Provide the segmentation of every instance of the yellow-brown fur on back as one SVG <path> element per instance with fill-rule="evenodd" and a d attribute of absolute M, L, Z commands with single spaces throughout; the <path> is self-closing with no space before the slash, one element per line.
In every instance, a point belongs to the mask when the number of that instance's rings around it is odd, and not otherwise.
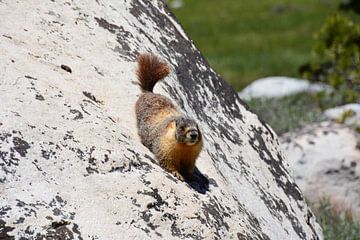
<path fill-rule="evenodd" d="M 150 120 L 149 123 L 152 122 L 152 124 L 157 125 L 162 123 L 166 118 L 180 116 L 181 114 L 176 109 L 170 108 L 164 108 L 149 119 Z"/>

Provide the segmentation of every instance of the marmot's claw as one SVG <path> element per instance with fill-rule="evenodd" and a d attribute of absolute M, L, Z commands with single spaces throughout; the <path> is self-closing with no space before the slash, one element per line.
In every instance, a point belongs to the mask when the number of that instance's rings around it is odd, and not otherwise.
<path fill-rule="evenodd" d="M 175 177 L 181 181 L 184 181 L 184 177 L 177 171 L 173 171 L 172 173 Z"/>

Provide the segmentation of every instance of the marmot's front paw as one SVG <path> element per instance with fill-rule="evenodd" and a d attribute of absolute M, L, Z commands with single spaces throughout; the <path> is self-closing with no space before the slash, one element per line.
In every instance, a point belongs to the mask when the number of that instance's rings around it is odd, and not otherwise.
<path fill-rule="evenodd" d="M 184 181 L 184 177 L 177 171 L 173 171 L 172 173 L 175 177 L 181 181 Z"/>

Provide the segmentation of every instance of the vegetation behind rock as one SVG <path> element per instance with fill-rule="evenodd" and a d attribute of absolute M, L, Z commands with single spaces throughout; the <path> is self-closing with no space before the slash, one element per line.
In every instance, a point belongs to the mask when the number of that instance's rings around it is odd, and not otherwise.
<path fill-rule="evenodd" d="M 328 83 L 336 89 L 342 89 L 344 94 L 344 100 L 346 103 L 351 102 L 355 102 L 359 95 L 360 85 L 360 25 L 353 22 L 347 18 L 338 14 L 335 14 L 328 18 L 316 37 L 316 41 L 312 50 L 312 54 L 310 64 L 302 68 L 304 78 L 314 81 Z"/>

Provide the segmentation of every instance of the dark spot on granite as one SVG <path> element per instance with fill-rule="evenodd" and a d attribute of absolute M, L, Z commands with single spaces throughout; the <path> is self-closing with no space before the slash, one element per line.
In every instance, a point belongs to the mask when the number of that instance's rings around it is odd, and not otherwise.
<path fill-rule="evenodd" d="M 103 101 L 97 99 L 92 93 L 85 91 L 82 92 L 84 95 L 85 96 L 91 100 L 96 103 L 103 104 Z"/>
<path fill-rule="evenodd" d="M 132 197 L 130 197 L 131 200 L 133 205 L 137 207 L 141 207 L 141 205 L 139 204 L 137 204 L 137 199 Z"/>
<path fill-rule="evenodd" d="M 36 94 L 35 97 L 35 99 L 42 101 L 44 101 L 45 100 L 43 96 L 40 94 Z"/>
<path fill-rule="evenodd" d="M 32 160 L 32 164 L 36 167 L 38 171 L 42 172 L 43 171 L 39 165 L 38 166 L 38 162 L 36 158 L 33 162 Z"/>
<path fill-rule="evenodd" d="M 347 169 L 348 171 L 350 167 L 345 165 L 341 165 L 340 169 L 346 171 Z"/>
<path fill-rule="evenodd" d="M 7 227 L 4 216 L 6 216 L 11 209 L 11 207 L 9 206 L 0 206 L 0 239 L 4 239 L 9 240 L 15 239 L 14 237 L 9 235 L 9 233 L 16 228 L 8 226 Z"/>
<path fill-rule="evenodd" d="M 23 217 L 21 217 L 15 221 L 14 224 L 19 224 L 24 222 L 25 218 Z M 0 239 L 1 239 L 1 238 L 0 237 Z"/>
<path fill-rule="evenodd" d="M 98 173 L 99 173 L 98 169 L 94 168 L 96 167 L 89 166 L 87 168 L 86 166 L 86 170 L 89 174 Z M 90 159 L 89 158 L 89 163 L 96 166 L 96 164 L 90 163 L 91 161 L 92 163 L 94 159 Z"/>
<path fill-rule="evenodd" d="M 101 18 L 94 17 L 95 21 L 96 20 L 100 27 L 101 27 L 107 30 L 111 33 L 115 33 L 120 27 L 114 24 L 107 22 L 105 19 Z"/>
<path fill-rule="evenodd" d="M 157 164 L 156 160 L 147 154 L 144 154 L 144 156 L 145 158 L 151 160 L 149 161 L 155 164 Z"/>
<path fill-rule="evenodd" d="M 159 193 L 158 189 L 154 188 L 151 188 L 152 191 L 146 191 L 140 192 L 142 191 L 137 191 L 138 195 L 139 194 L 147 195 L 152 197 L 157 201 L 149 203 L 147 206 L 148 209 L 152 209 L 153 208 L 157 211 L 163 211 L 161 207 L 165 205 L 168 206 L 168 203 L 162 199 L 161 195 Z"/>
<path fill-rule="evenodd" d="M 60 68 L 67 72 L 72 73 L 72 70 L 69 66 L 61 64 L 63 65 L 59 66 L 62 67 Z"/>
<path fill-rule="evenodd" d="M 27 226 L 25 230 L 25 233 L 31 236 L 34 234 L 34 230 L 32 230 L 30 226 Z"/>
<path fill-rule="evenodd" d="M 46 233 L 44 234 L 42 233 L 41 235 L 40 233 L 36 234 L 35 239 L 53 239 L 70 240 L 75 239 L 74 232 L 68 228 L 70 224 L 71 223 L 63 220 L 62 220 L 58 222 L 53 222 L 50 227 L 46 229 Z M 79 237 L 78 235 L 78 239 L 80 239 Z"/>
<path fill-rule="evenodd" d="M 56 208 L 54 208 L 53 210 L 52 208 L 53 214 L 54 216 L 58 216 L 62 214 L 62 211 L 60 209 Z"/>
<path fill-rule="evenodd" d="M 83 119 L 83 114 L 78 110 L 74 109 L 70 109 L 70 112 L 74 114 L 76 114 L 76 116 L 72 119 L 74 120 Z"/>
<path fill-rule="evenodd" d="M 336 174 L 340 172 L 339 171 L 338 169 L 334 169 L 332 168 L 327 170 L 326 169 L 325 174 L 330 175 L 334 174 L 335 172 Z"/>
<path fill-rule="evenodd" d="M 78 239 L 80 240 L 84 240 L 83 239 L 81 235 L 81 231 L 80 233 L 79 226 L 75 223 L 73 223 L 73 226 L 71 230 L 76 234 L 78 235 Z"/>
<path fill-rule="evenodd" d="M 12 37 L 8 35 L 3 34 L 2 36 L 9 39 L 12 39 Z"/>
<path fill-rule="evenodd" d="M 237 236 L 238 240 L 253 240 L 254 238 L 248 236 L 241 233 L 237 233 Z"/>
<path fill-rule="evenodd" d="M 30 145 L 24 140 L 18 137 L 15 137 L 13 138 L 14 150 L 17 152 L 23 157 L 25 157 L 27 153 L 27 151 L 30 147 Z"/>
<path fill-rule="evenodd" d="M 11 236 L 7 234 L 11 232 L 11 231 L 15 229 L 14 227 L 7 226 L 5 221 L 1 219 L 0 220 L 0 239 L 3 240 L 1 239 L 7 240 L 11 240 L 15 239 L 14 236 Z"/>
<path fill-rule="evenodd" d="M 142 158 L 139 153 L 130 148 L 127 148 L 127 151 L 131 152 L 133 154 L 133 158 L 128 160 L 131 160 L 132 166 L 137 167 L 142 169 L 146 172 L 150 172 L 153 168 L 150 164 L 146 162 L 141 160 Z M 145 154 L 144 157 L 149 159 L 152 162 L 156 162 L 150 159 L 153 159 L 149 156 Z"/>
<path fill-rule="evenodd" d="M 150 233 L 150 230 L 147 228 L 145 227 L 140 229 L 142 230 L 146 233 Z"/>
<path fill-rule="evenodd" d="M 175 221 L 178 217 L 176 215 L 168 213 L 165 213 L 163 214 L 161 219 L 163 220 L 167 219 L 171 221 Z"/>
<path fill-rule="evenodd" d="M 56 194 L 55 199 L 58 203 L 60 203 L 61 206 L 65 206 L 67 202 L 64 200 L 58 195 L 57 196 Z"/>
<path fill-rule="evenodd" d="M 18 199 L 16 199 L 17 203 L 16 204 L 17 207 L 23 207 L 27 204 L 26 203 Z"/>
<path fill-rule="evenodd" d="M 120 53 L 124 58 L 133 60 L 136 58 L 134 57 L 138 55 L 136 51 L 136 50 L 129 48 L 131 47 L 127 44 L 129 43 L 129 39 L 133 39 L 134 37 L 131 32 L 125 30 L 123 26 L 120 26 L 109 22 L 103 18 L 99 18 L 95 17 L 94 18 L 99 25 L 101 27 L 113 34 L 115 34 L 117 42 L 121 45 L 121 48 L 117 47 L 113 50 Z"/>
<path fill-rule="evenodd" d="M 51 223 L 51 227 L 54 229 L 64 226 L 69 225 L 70 223 L 70 222 L 63 220 L 58 221 L 60 222 L 53 222 Z"/>
<path fill-rule="evenodd" d="M 27 75 L 26 75 L 23 77 L 33 80 L 37 80 L 37 78 Z"/>
<path fill-rule="evenodd" d="M 48 160 L 50 157 L 50 152 L 46 151 L 42 149 L 41 152 L 42 157 Z"/>

